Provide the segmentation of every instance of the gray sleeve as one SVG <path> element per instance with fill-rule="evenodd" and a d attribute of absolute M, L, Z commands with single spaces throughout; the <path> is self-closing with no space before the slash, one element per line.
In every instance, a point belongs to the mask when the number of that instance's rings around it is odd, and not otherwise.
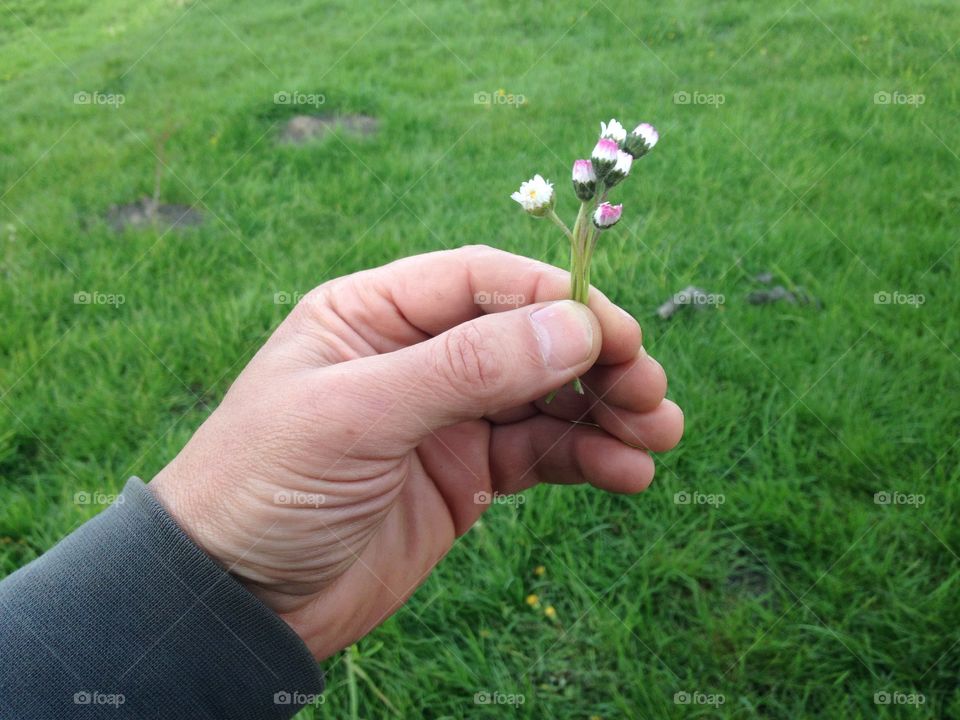
<path fill-rule="evenodd" d="M 160 718 L 261 719 L 288 718 L 322 691 L 323 677 L 313 657 L 293 630 L 190 541 L 141 481 L 133 477 L 115 503 L 60 542 L 41 557 L 0 582 L 0 718 L 31 720 L 70 718 Z"/>

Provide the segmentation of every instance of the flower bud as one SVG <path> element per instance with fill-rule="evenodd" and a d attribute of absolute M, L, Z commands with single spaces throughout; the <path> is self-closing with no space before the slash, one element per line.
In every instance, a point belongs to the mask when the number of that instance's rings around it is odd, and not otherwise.
<path fill-rule="evenodd" d="M 593 216 L 593 222 L 596 227 L 602 230 L 610 228 L 619 221 L 622 213 L 622 204 L 618 205 L 612 205 L 607 202 L 603 202 L 597 208 Z"/>
<path fill-rule="evenodd" d="M 605 123 L 601 122 L 601 130 L 600 137 L 603 138 L 611 139 L 620 144 L 624 142 L 627 134 L 623 126 L 615 119 L 611 119 L 609 123 Z"/>
<path fill-rule="evenodd" d="M 552 209 L 555 203 L 555 196 L 552 184 L 544 179 L 541 175 L 537 174 L 531 179 L 522 183 L 518 191 L 512 193 L 511 198 L 520 204 L 527 213 L 535 217 L 543 217 Z"/>
<path fill-rule="evenodd" d="M 606 186 L 609 188 L 614 186 L 628 176 L 633 162 L 633 158 L 629 153 L 622 151 L 618 151 L 617 160 L 614 168 L 610 171 L 605 179 Z"/>
<path fill-rule="evenodd" d="M 635 128 L 625 140 L 622 148 L 635 159 L 641 157 L 649 152 L 657 143 L 659 139 L 659 134 L 655 128 L 649 123 L 642 123 Z"/>
<path fill-rule="evenodd" d="M 577 196 L 582 202 L 586 202 L 590 200 L 594 197 L 596 189 L 596 174 L 590 160 L 586 159 L 575 160 L 572 171 L 572 179 L 575 192 Z"/>
<path fill-rule="evenodd" d="M 592 153 L 593 166 L 598 180 L 603 181 L 608 173 L 613 169 L 616 164 L 619 150 L 619 146 L 617 142 L 608 138 L 601 138 L 598 141 Z"/>

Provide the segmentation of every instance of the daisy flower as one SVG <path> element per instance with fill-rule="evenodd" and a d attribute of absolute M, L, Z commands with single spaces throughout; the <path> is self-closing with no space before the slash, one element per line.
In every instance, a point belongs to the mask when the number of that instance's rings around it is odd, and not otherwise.
<path fill-rule="evenodd" d="M 552 184 L 538 174 L 531 179 L 522 183 L 518 191 L 512 193 L 511 198 L 521 205 L 526 212 L 537 217 L 543 217 L 552 207 L 555 201 L 555 197 Z"/>

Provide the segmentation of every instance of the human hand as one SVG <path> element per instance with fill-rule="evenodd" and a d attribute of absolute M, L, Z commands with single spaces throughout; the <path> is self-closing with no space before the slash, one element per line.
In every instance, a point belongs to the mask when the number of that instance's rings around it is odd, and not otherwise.
<path fill-rule="evenodd" d="M 325 283 L 306 295 L 245 368 L 220 404 L 172 462 L 150 483 L 151 490 L 194 542 L 238 578 L 302 637 L 316 658 L 323 659 L 359 639 L 398 609 L 461 535 L 482 515 L 492 496 L 519 492 L 539 483 L 589 483 L 603 490 L 633 494 L 648 487 L 655 468 L 649 453 L 671 449 L 682 435 L 683 417 L 678 406 L 665 399 L 666 378 L 660 365 L 643 351 L 638 323 L 594 289 L 588 307 L 560 299 L 569 295 L 569 274 L 551 266 L 483 246 L 419 255 Z M 579 376 L 587 391 L 582 397 L 566 386 L 548 406 L 543 397 Z"/>

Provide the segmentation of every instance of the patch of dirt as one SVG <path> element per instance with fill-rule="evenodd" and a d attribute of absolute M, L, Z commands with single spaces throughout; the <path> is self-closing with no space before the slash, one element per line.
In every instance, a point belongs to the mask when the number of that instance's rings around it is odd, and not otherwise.
<path fill-rule="evenodd" d="M 767 573 L 759 569 L 748 566 L 740 566 L 735 568 L 727 578 L 726 583 L 727 591 L 733 594 L 755 598 L 766 596 L 770 591 L 770 581 Z"/>
<path fill-rule="evenodd" d="M 679 311 L 685 308 L 691 308 L 696 311 L 701 311 L 716 304 L 713 298 L 718 297 L 701 288 L 690 285 L 676 293 L 658 308 L 657 313 L 659 317 L 665 320 L 670 318 Z"/>
<path fill-rule="evenodd" d="M 753 277 L 753 281 L 769 287 L 751 292 L 747 297 L 747 302 L 754 305 L 767 305 L 781 302 L 794 305 L 812 305 L 818 309 L 822 308 L 822 304 L 819 300 L 808 293 L 803 287 L 797 286 L 792 291 L 780 284 L 771 286 L 775 278 L 774 272 L 763 271 Z"/>
<path fill-rule="evenodd" d="M 379 129 L 379 120 L 372 116 L 360 114 L 347 114 L 345 115 L 296 115 L 289 119 L 283 126 L 279 134 L 278 141 L 283 144 L 300 145 L 320 139 L 335 130 L 357 137 L 367 137 L 376 134 Z"/>
<path fill-rule="evenodd" d="M 111 206 L 106 215 L 107 221 L 116 233 L 121 233 L 130 228 L 138 229 L 148 227 L 155 227 L 165 232 L 171 230 L 181 230 L 202 225 L 205 219 L 203 214 L 194 207 L 185 205 L 156 203 L 151 198 L 144 198 L 133 203 Z"/>
<path fill-rule="evenodd" d="M 769 290 L 761 290 L 750 293 L 747 298 L 749 303 L 755 305 L 762 305 L 780 302 L 796 305 L 812 305 L 819 308 L 821 304 L 816 298 L 812 298 L 802 287 L 797 287 L 793 292 L 780 285 L 776 285 Z"/>

